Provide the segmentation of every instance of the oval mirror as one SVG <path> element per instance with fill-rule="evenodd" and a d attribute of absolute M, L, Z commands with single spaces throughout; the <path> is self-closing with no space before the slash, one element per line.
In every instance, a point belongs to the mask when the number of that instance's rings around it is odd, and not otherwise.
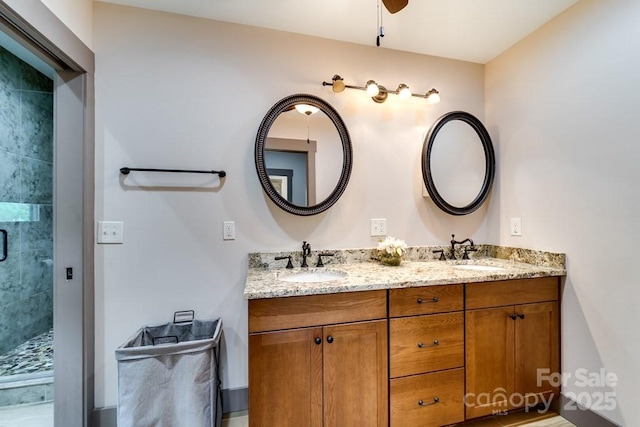
<path fill-rule="evenodd" d="M 335 204 L 344 191 L 349 180 L 352 167 L 352 146 L 346 126 L 335 109 L 325 101 L 313 95 L 297 94 L 286 97 L 279 101 L 268 111 L 259 128 L 255 146 L 255 161 L 258 177 L 265 192 L 272 201 L 283 210 L 296 215 L 313 215 L 323 212 Z"/>
<path fill-rule="evenodd" d="M 424 182 L 428 192 L 436 206 L 452 215 L 464 215 L 474 212 L 484 203 L 491 189 L 495 173 L 495 157 L 492 142 L 486 129 L 476 117 L 466 112 L 454 111 L 441 116 L 431 128 L 425 139 L 422 152 L 422 171 Z"/>

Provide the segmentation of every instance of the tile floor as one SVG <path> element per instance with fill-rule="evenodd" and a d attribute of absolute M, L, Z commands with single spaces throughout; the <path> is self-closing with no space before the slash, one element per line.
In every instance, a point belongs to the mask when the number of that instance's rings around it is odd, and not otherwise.
<path fill-rule="evenodd" d="M 43 404 L 36 404 L 2 407 L 0 409 L 0 427 L 53 427 L 53 403 L 45 403 Z"/>
<path fill-rule="evenodd" d="M 0 427 L 53 427 L 53 403 L 24 405 L 0 408 Z M 248 415 L 244 412 L 235 414 L 222 420 L 222 427 L 248 427 Z"/>
<path fill-rule="evenodd" d="M 561 417 L 554 414 L 543 414 L 518 412 L 510 414 L 507 416 L 497 416 L 466 423 L 463 427 L 578 427 Z M 0 427 L 53 427 L 53 403 L 47 403 L 45 404 L 26 405 L 4 408 L 0 408 Z M 222 427 L 248 427 L 248 416 L 244 413 L 239 413 L 227 418 L 223 419 Z"/>
<path fill-rule="evenodd" d="M 222 427 L 248 427 L 249 423 L 248 422 L 248 417 L 245 412 L 236 414 L 222 420 Z"/>
<path fill-rule="evenodd" d="M 518 412 L 513 412 L 508 415 L 502 416 L 495 416 L 469 422 L 461 425 L 465 427 L 552 427 L 578 427 L 554 413 L 539 414 L 535 411 L 529 412 L 520 411 Z"/>
<path fill-rule="evenodd" d="M 536 413 L 515 412 L 506 416 L 496 416 L 475 421 L 459 425 L 459 427 L 538 427 L 578 427 L 561 417 L 553 413 L 539 415 Z M 222 427 L 248 427 L 248 415 L 241 415 L 223 420 Z"/>

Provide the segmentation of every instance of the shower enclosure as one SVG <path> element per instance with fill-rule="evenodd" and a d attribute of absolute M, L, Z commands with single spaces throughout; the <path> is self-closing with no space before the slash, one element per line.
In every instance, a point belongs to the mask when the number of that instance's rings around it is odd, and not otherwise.
<path fill-rule="evenodd" d="M 53 400 L 53 176 L 53 81 L 49 78 L 4 48 L 0 46 L 0 231 L 0 304 L 0 407 Z"/>

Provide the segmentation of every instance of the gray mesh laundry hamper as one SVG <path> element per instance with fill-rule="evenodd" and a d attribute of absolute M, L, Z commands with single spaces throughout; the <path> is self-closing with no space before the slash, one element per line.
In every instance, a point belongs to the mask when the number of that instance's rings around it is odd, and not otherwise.
<path fill-rule="evenodd" d="M 118 368 L 118 396 L 117 427 L 220 427 L 222 415 L 221 383 L 219 379 L 219 344 L 222 333 L 222 320 L 202 321 L 194 319 L 194 311 L 175 312 L 173 323 L 142 328 L 115 351 Z M 185 321 L 176 320 L 186 315 L 191 318 Z"/>

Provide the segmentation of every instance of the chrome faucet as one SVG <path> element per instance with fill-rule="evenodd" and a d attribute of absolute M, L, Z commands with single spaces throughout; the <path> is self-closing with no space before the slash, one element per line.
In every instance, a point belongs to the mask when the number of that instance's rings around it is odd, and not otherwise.
<path fill-rule="evenodd" d="M 451 250 L 449 259 L 452 260 L 456 260 L 455 253 L 455 245 L 457 244 L 462 245 L 460 244 L 469 243 L 473 248 L 474 244 L 474 243 L 472 239 L 468 238 L 462 241 L 457 241 L 455 240 L 455 236 L 456 235 L 452 234 L 451 245 Z M 468 260 L 468 255 L 467 258 Z"/>
<path fill-rule="evenodd" d="M 305 241 L 303 241 L 302 248 L 302 262 L 301 267 L 308 267 L 307 260 L 307 256 L 311 256 L 311 249 L 310 244 Z"/>

